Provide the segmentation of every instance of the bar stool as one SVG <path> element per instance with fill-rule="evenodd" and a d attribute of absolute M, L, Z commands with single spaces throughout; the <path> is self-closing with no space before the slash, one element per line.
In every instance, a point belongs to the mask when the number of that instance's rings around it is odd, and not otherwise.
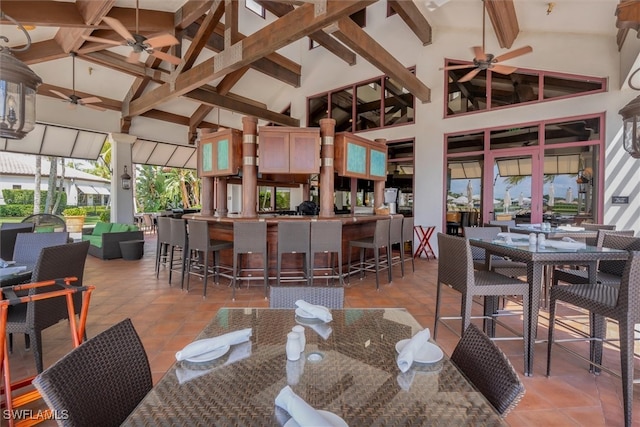
<path fill-rule="evenodd" d="M 277 260 L 277 285 L 280 286 L 282 269 L 282 256 L 285 254 L 302 254 L 304 257 L 302 275 L 302 279 L 295 278 L 291 279 L 296 281 L 303 280 L 308 282 L 309 278 L 308 269 L 308 265 L 310 257 L 310 223 L 307 221 L 286 221 L 278 223 L 278 237 Z"/>
<path fill-rule="evenodd" d="M 234 236 L 233 247 L 232 295 L 232 299 L 235 300 L 236 284 L 236 280 L 257 280 L 249 275 L 246 277 L 241 277 L 242 271 L 263 271 L 264 281 L 265 297 L 267 297 L 268 287 L 268 266 L 267 235 L 267 224 L 263 221 L 235 221 L 233 225 Z M 238 268 L 238 257 L 243 254 L 261 254 L 263 261 L 263 266 L 261 269 L 255 268 Z"/>
<path fill-rule="evenodd" d="M 402 241 L 403 223 L 403 216 L 398 215 L 391 217 L 390 224 L 389 239 L 390 267 L 400 264 L 401 268 L 401 277 L 404 277 L 404 251 L 402 247 L 403 243 Z M 393 245 L 399 245 L 399 256 L 393 256 Z"/>
<path fill-rule="evenodd" d="M 159 276 L 160 264 L 166 263 L 167 259 L 168 252 L 168 248 L 170 244 L 170 217 L 157 217 L 157 234 L 156 257 L 155 264 L 156 278 L 160 277 Z"/>
<path fill-rule="evenodd" d="M 188 220 L 189 234 L 189 248 L 190 252 L 197 251 L 198 257 L 202 251 L 203 256 L 202 260 L 203 272 L 202 274 L 204 283 L 203 297 L 206 297 L 210 253 L 213 253 L 214 262 L 212 267 L 214 275 L 214 282 L 218 284 L 218 279 L 220 267 L 219 262 L 219 251 L 233 248 L 233 243 L 228 241 L 216 240 L 210 238 L 208 224 L 206 221 L 196 220 Z M 186 265 L 187 283 L 187 293 L 189 290 L 191 274 L 194 274 L 191 267 L 194 260 L 192 256 L 188 256 Z"/>
<path fill-rule="evenodd" d="M 373 236 L 368 237 L 356 240 L 349 241 L 349 252 L 348 256 L 349 276 L 351 272 L 351 259 L 352 247 L 356 247 L 360 248 L 360 265 L 357 269 L 363 279 L 365 270 L 374 270 L 376 274 L 376 289 L 379 290 L 379 270 L 386 267 L 388 271 L 388 281 L 392 282 L 390 264 L 389 266 L 390 258 L 389 234 L 390 226 L 390 219 L 381 219 L 376 221 L 375 231 Z M 373 249 L 374 253 L 373 264 L 369 261 L 365 262 L 365 252 L 368 248 Z M 386 248 L 386 256 L 381 259 L 379 252 L 381 248 Z"/>
<path fill-rule="evenodd" d="M 333 279 L 338 278 L 340 286 L 343 287 L 342 260 L 342 221 L 328 220 L 326 221 L 311 221 L 311 228 L 310 251 L 310 259 L 309 272 L 310 284 L 313 285 L 316 270 L 315 265 L 315 254 L 320 253 L 329 254 L 329 274 L 317 277 L 329 278 Z M 336 276 L 333 258 L 333 254 L 337 254 L 338 271 Z"/>
<path fill-rule="evenodd" d="M 404 257 L 405 248 L 408 242 L 410 246 L 409 258 L 412 264 L 412 271 L 415 272 L 415 268 L 413 250 L 414 224 L 414 217 L 403 217 L 402 234 L 402 239 L 401 250 Z M 404 258 L 404 262 L 406 262 L 407 258 Z"/>
<path fill-rule="evenodd" d="M 184 285 L 184 278 L 186 259 L 189 253 L 188 242 L 187 225 L 186 220 L 173 218 L 170 218 L 170 238 L 169 245 L 170 249 L 169 274 L 169 283 L 171 286 L 172 280 L 172 275 L 173 271 L 180 271 L 181 275 L 181 290 Z M 180 250 L 181 254 L 178 260 L 174 259 L 174 253 L 176 249 Z M 176 261 L 180 261 L 180 266 L 178 269 L 175 263 Z"/>

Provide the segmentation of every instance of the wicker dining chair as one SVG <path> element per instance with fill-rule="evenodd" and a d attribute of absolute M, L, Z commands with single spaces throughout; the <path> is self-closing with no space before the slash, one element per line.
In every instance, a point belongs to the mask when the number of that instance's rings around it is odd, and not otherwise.
<path fill-rule="evenodd" d="M 601 362 L 602 349 L 606 331 L 604 322 L 597 318 L 604 317 L 616 320 L 618 324 L 619 334 L 621 373 L 623 389 L 623 401 L 625 426 L 632 426 L 632 418 L 634 373 L 634 357 L 635 325 L 640 323 L 640 251 L 631 251 L 630 256 L 625 265 L 620 286 L 616 287 L 601 284 L 591 285 L 586 283 L 552 287 L 549 312 L 549 321 L 547 355 L 547 376 L 550 376 L 551 356 L 551 348 L 553 343 L 557 301 L 563 301 L 573 306 L 589 310 L 592 321 L 598 322 L 595 326 L 591 324 L 591 346 L 596 348 L 590 351 L 590 357 L 591 367 L 598 366 Z"/>
<path fill-rule="evenodd" d="M 270 286 L 269 308 L 297 308 L 295 302 L 301 299 L 309 303 L 323 306 L 332 309 L 342 309 L 344 306 L 344 286 Z"/>
<path fill-rule="evenodd" d="M 107 427 L 120 425 L 152 388 L 153 384 L 148 358 L 142 343 L 130 319 L 127 318 L 80 345 L 37 376 L 33 382 L 49 407 L 58 414 L 65 414 L 65 419 L 58 418 L 58 424 L 67 427 L 82 427 L 86 426 Z"/>
<path fill-rule="evenodd" d="M 438 233 L 438 244 L 440 256 L 438 264 L 438 277 L 436 293 L 435 319 L 433 333 L 434 340 L 437 336 L 438 326 L 442 320 L 451 319 L 461 319 L 461 336 L 471 322 L 471 310 L 474 296 L 493 297 L 517 295 L 522 296 L 523 308 L 523 332 L 525 347 L 525 354 L 528 354 L 529 320 L 531 313 L 528 283 L 490 271 L 474 269 L 470 245 L 468 239 L 461 237 Z M 442 285 L 447 285 L 462 294 L 461 309 L 461 316 L 442 317 L 440 311 L 442 296 Z M 493 314 L 488 308 L 493 308 L 495 304 L 486 304 L 487 298 L 485 298 L 485 319 L 493 318 Z"/>
<path fill-rule="evenodd" d="M 32 233 L 34 228 L 34 223 L 2 223 L 0 226 L 0 258 L 6 261 L 14 260 L 14 251 L 16 239 L 18 234 L 27 233 Z"/>
<path fill-rule="evenodd" d="M 351 268 L 351 261 L 352 247 L 360 248 L 360 261 L 358 266 L 354 270 L 360 273 L 360 277 L 363 278 L 365 270 L 375 271 L 376 277 L 376 290 L 379 290 L 379 273 L 380 269 L 387 268 L 388 281 L 391 282 L 392 280 L 390 264 L 391 252 L 389 242 L 390 219 L 381 219 L 376 221 L 374 235 L 367 237 L 349 241 L 348 260 L 348 266 L 349 270 L 348 275 L 350 282 Z M 373 262 L 365 261 L 365 255 L 366 249 L 372 249 L 374 254 Z M 385 255 L 380 256 L 380 249 L 385 249 Z"/>
<path fill-rule="evenodd" d="M 34 214 L 25 218 L 20 222 L 25 223 L 30 223 L 34 224 L 34 230 L 37 232 L 39 229 L 44 231 L 45 230 L 53 232 L 60 232 L 58 231 L 66 232 L 67 230 L 66 223 L 64 219 L 56 215 L 50 214 Z"/>
<path fill-rule="evenodd" d="M 600 230 L 598 234 L 602 236 L 599 245 L 601 247 L 624 250 L 640 250 L 640 237 L 633 237 L 634 230 L 604 231 Z M 600 261 L 598 264 L 598 269 L 596 273 L 596 283 L 601 284 L 615 286 L 619 286 L 625 266 L 625 261 Z M 555 269 L 553 275 L 552 286 L 556 286 L 561 282 L 573 284 L 587 283 L 589 278 L 589 274 L 588 270 L 582 269 Z"/>
<path fill-rule="evenodd" d="M 497 273 L 512 277 L 526 276 L 526 264 L 521 262 L 512 261 L 498 256 L 493 256 L 491 260 L 491 270 Z M 501 231 L 501 227 L 493 226 L 487 227 L 466 227 L 463 229 L 464 237 L 468 239 L 473 238 L 486 240 L 490 241 L 496 239 Z M 474 268 L 481 270 L 486 269 L 486 257 L 484 248 L 472 246 L 471 248 L 474 265 Z"/>
<path fill-rule="evenodd" d="M 616 230 L 616 225 L 610 224 L 583 223 L 580 225 L 587 231 L 602 231 L 600 230 L 608 231 L 612 231 Z M 598 242 L 598 237 L 595 238 L 589 237 L 585 239 L 585 243 L 590 246 L 596 246 Z"/>
<path fill-rule="evenodd" d="M 68 243 L 68 232 L 48 232 L 44 233 L 20 233 L 16 236 L 16 240 L 14 250 L 14 261 L 18 264 L 30 265 L 31 266 L 35 265 L 40 255 L 41 250 L 46 247 L 62 245 Z"/>
<path fill-rule="evenodd" d="M 503 418 L 516 407 L 524 395 L 525 389 L 515 370 L 506 356 L 489 337 L 473 324 L 469 324 L 453 352 L 450 359 L 485 397 Z"/>
<path fill-rule="evenodd" d="M 68 318 L 68 310 L 65 298 L 52 298 L 9 307 L 6 330 L 9 334 L 9 347 L 12 348 L 12 334 L 21 333 L 28 335 L 30 345 L 33 349 L 37 372 L 42 372 L 43 368 L 42 347 L 42 331 L 56 324 L 60 321 Z M 42 249 L 31 278 L 32 282 L 37 282 L 68 277 L 75 277 L 79 280 L 72 282 L 72 286 L 82 286 L 85 262 L 88 252 L 90 241 L 84 241 L 75 243 L 46 247 Z M 78 292 L 74 297 L 75 312 L 79 313 L 82 295 Z M 38 293 L 49 292 L 58 288 L 54 286 L 37 288 Z"/>

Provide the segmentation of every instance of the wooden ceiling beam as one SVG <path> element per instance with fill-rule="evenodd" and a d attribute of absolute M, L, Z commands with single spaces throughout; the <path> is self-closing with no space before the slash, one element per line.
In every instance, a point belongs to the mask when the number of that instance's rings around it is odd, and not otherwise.
<path fill-rule="evenodd" d="M 351 51 L 329 35 L 322 31 L 317 31 L 309 35 L 309 38 L 323 47 L 345 62 L 350 65 L 355 65 L 356 61 L 356 55 Z M 273 14 L 277 17 L 281 17 L 292 11 L 295 8 L 291 5 L 281 2 L 262 0 L 257 0 L 257 3 Z"/>
<path fill-rule="evenodd" d="M 174 27 L 178 30 L 183 30 L 187 28 L 210 10 L 213 0 L 201 1 L 203 0 L 189 0 L 175 13 L 174 20 Z"/>
<path fill-rule="evenodd" d="M 83 18 L 86 24 L 93 25 L 100 23 L 110 10 L 115 4 L 115 0 L 103 0 L 99 1 L 87 0 L 77 0 L 75 4 Z M 54 39 L 62 48 L 67 53 L 78 50 L 84 42 L 83 36 L 92 34 L 93 29 L 81 28 L 71 28 L 61 27 L 57 32 Z"/>
<path fill-rule="evenodd" d="M 424 46 L 432 44 L 432 27 L 413 1 L 411 0 L 388 0 L 389 5 L 396 11 L 401 18 L 420 40 Z"/>
<path fill-rule="evenodd" d="M 183 56 L 183 60 L 176 68 L 174 72 L 176 75 L 191 68 L 198 56 L 206 45 L 208 40 L 211 36 L 224 13 L 225 13 L 224 0 L 217 0 L 212 3 L 208 13 L 204 19 L 197 32 L 191 40 L 191 43 L 187 51 Z"/>
<path fill-rule="evenodd" d="M 66 57 L 68 57 L 68 55 L 56 41 L 52 39 L 49 40 L 33 43 L 28 50 L 21 52 L 12 52 L 13 55 L 27 65 L 31 65 L 49 61 Z"/>
<path fill-rule="evenodd" d="M 216 87 L 218 93 L 222 95 L 227 95 L 230 91 L 246 73 L 249 70 L 250 66 L 245 66 L 245 67 L 230 73 L 225 76 Z"/>
<path fill-rule="evenodd" d="M 189 123 L 188 140 L 190 145 L 195 145 L 197 138 L 197 129 L 201 124 L 206 116 L 213 110 L 213 107 L 204 104 L 199 106 L 190 118 Z"/>
<path fill-rule="evenodd" d="M 334 34 L 335 37 L 366 60 L 391 78 L 396 80 L 412 93 L 416 98 L 420 99 L 423 103 L 430 102 L 430 89 L 424 84 L 392 55 L 349 18 L 341 18 L 337 24 L 337 30 Z"/>
<path fill-rule="evenodd" d="M 224 0 L 224 15 L 225 19 L 224 44 L 225 49 L 230 47 L 241 39 L 240 38 L 238 29 L 239 27 L 239 20 L 238 1 L 230 0 Z"/>
<path fill-rule="evenodd" d="M 131 101 L 130 105 L 123 105 L 123 116 L 129 116 L 138 115 L 150 110 L 165 102 L 195 90 L 201 85 L 239 69 L 301 38 L 330 24 L 343 16 L 347 16 L 372 4 L 376 0 L 356 0 L 347 2 L 336 0 L 329 0 L 321 4 L 306 4 L 261 29 L 210 59 L 203 62 L 178 76 L 174 85 L 165 84 L 143 95 L 139 99 Z M 326 7 L 319 11 L 315 8 L 322 5 Z M 263 116 L 258 116 L 277 123 L 279 122 Z"/>
<path fill-rule="evenodd" d="M 126 57 L 109 51 L 101 51 L 84 54 L 81 49 L 81 57 L 86 60 L 133 76 L 140 77 L 146 77 L 155 82 L 162 83 L 166 83 L 171 81 L 171 73 L 162 69 L 155 69 L 148 67 L 141 63 L 132 63 L 126 62 Z"/>
<path fill-rule="evenodd" d="M 483 0 L 498 41 L 501 48 L 511 48 L 519 33 L 519 26 L 514 5 L 513 0 Z"/>

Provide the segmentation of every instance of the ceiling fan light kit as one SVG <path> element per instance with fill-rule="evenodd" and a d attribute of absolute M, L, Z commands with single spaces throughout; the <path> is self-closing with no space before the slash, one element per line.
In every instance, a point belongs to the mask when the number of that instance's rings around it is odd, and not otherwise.
<path fill-rule="evenodd" d="M 484 0 L 482 0 L 483 6 L 482 35 L 482 46 L 471 47 L 474 54 L 473 64 L 465 65 L 454 65 L 441 68 L 446 71 L 470 68 L 475 68 L 457 80 L 460 84 L 471 80 L 482 71 L 489 70 L 502 74 L 507 75 L 516 71 L 517 67 L 500 64 L 502 62 L 534 51 L 531 46 L 526 46 L 512 50 L 500 55 L 495 55 L 490 53 L 486 53 L 485 45 L 486 23 L 485 14 L 486 16 L 486 6 Z"/>

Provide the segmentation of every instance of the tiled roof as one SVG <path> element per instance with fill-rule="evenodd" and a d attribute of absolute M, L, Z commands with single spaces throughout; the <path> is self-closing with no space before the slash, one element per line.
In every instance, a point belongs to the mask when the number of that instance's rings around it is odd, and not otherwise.
<path fill-rule="evenodd" d="M 6 152 L 0 152 L 0 176 L 13 175 L 17 175 L 34 176 L 36 171 L 35 164 L 35 156 L 29 155 Z M 90 181 L 107 183 L 111 181 L 67 166 L 65 168 L 65 178 L 75 178 Z M 50 163 L 47 157 L 43 156 L 41 171 L 43 177 L 47 177 L 50 169 Z M 58 167 L 58 176 L 60 176 L 60 167 Z"/>

